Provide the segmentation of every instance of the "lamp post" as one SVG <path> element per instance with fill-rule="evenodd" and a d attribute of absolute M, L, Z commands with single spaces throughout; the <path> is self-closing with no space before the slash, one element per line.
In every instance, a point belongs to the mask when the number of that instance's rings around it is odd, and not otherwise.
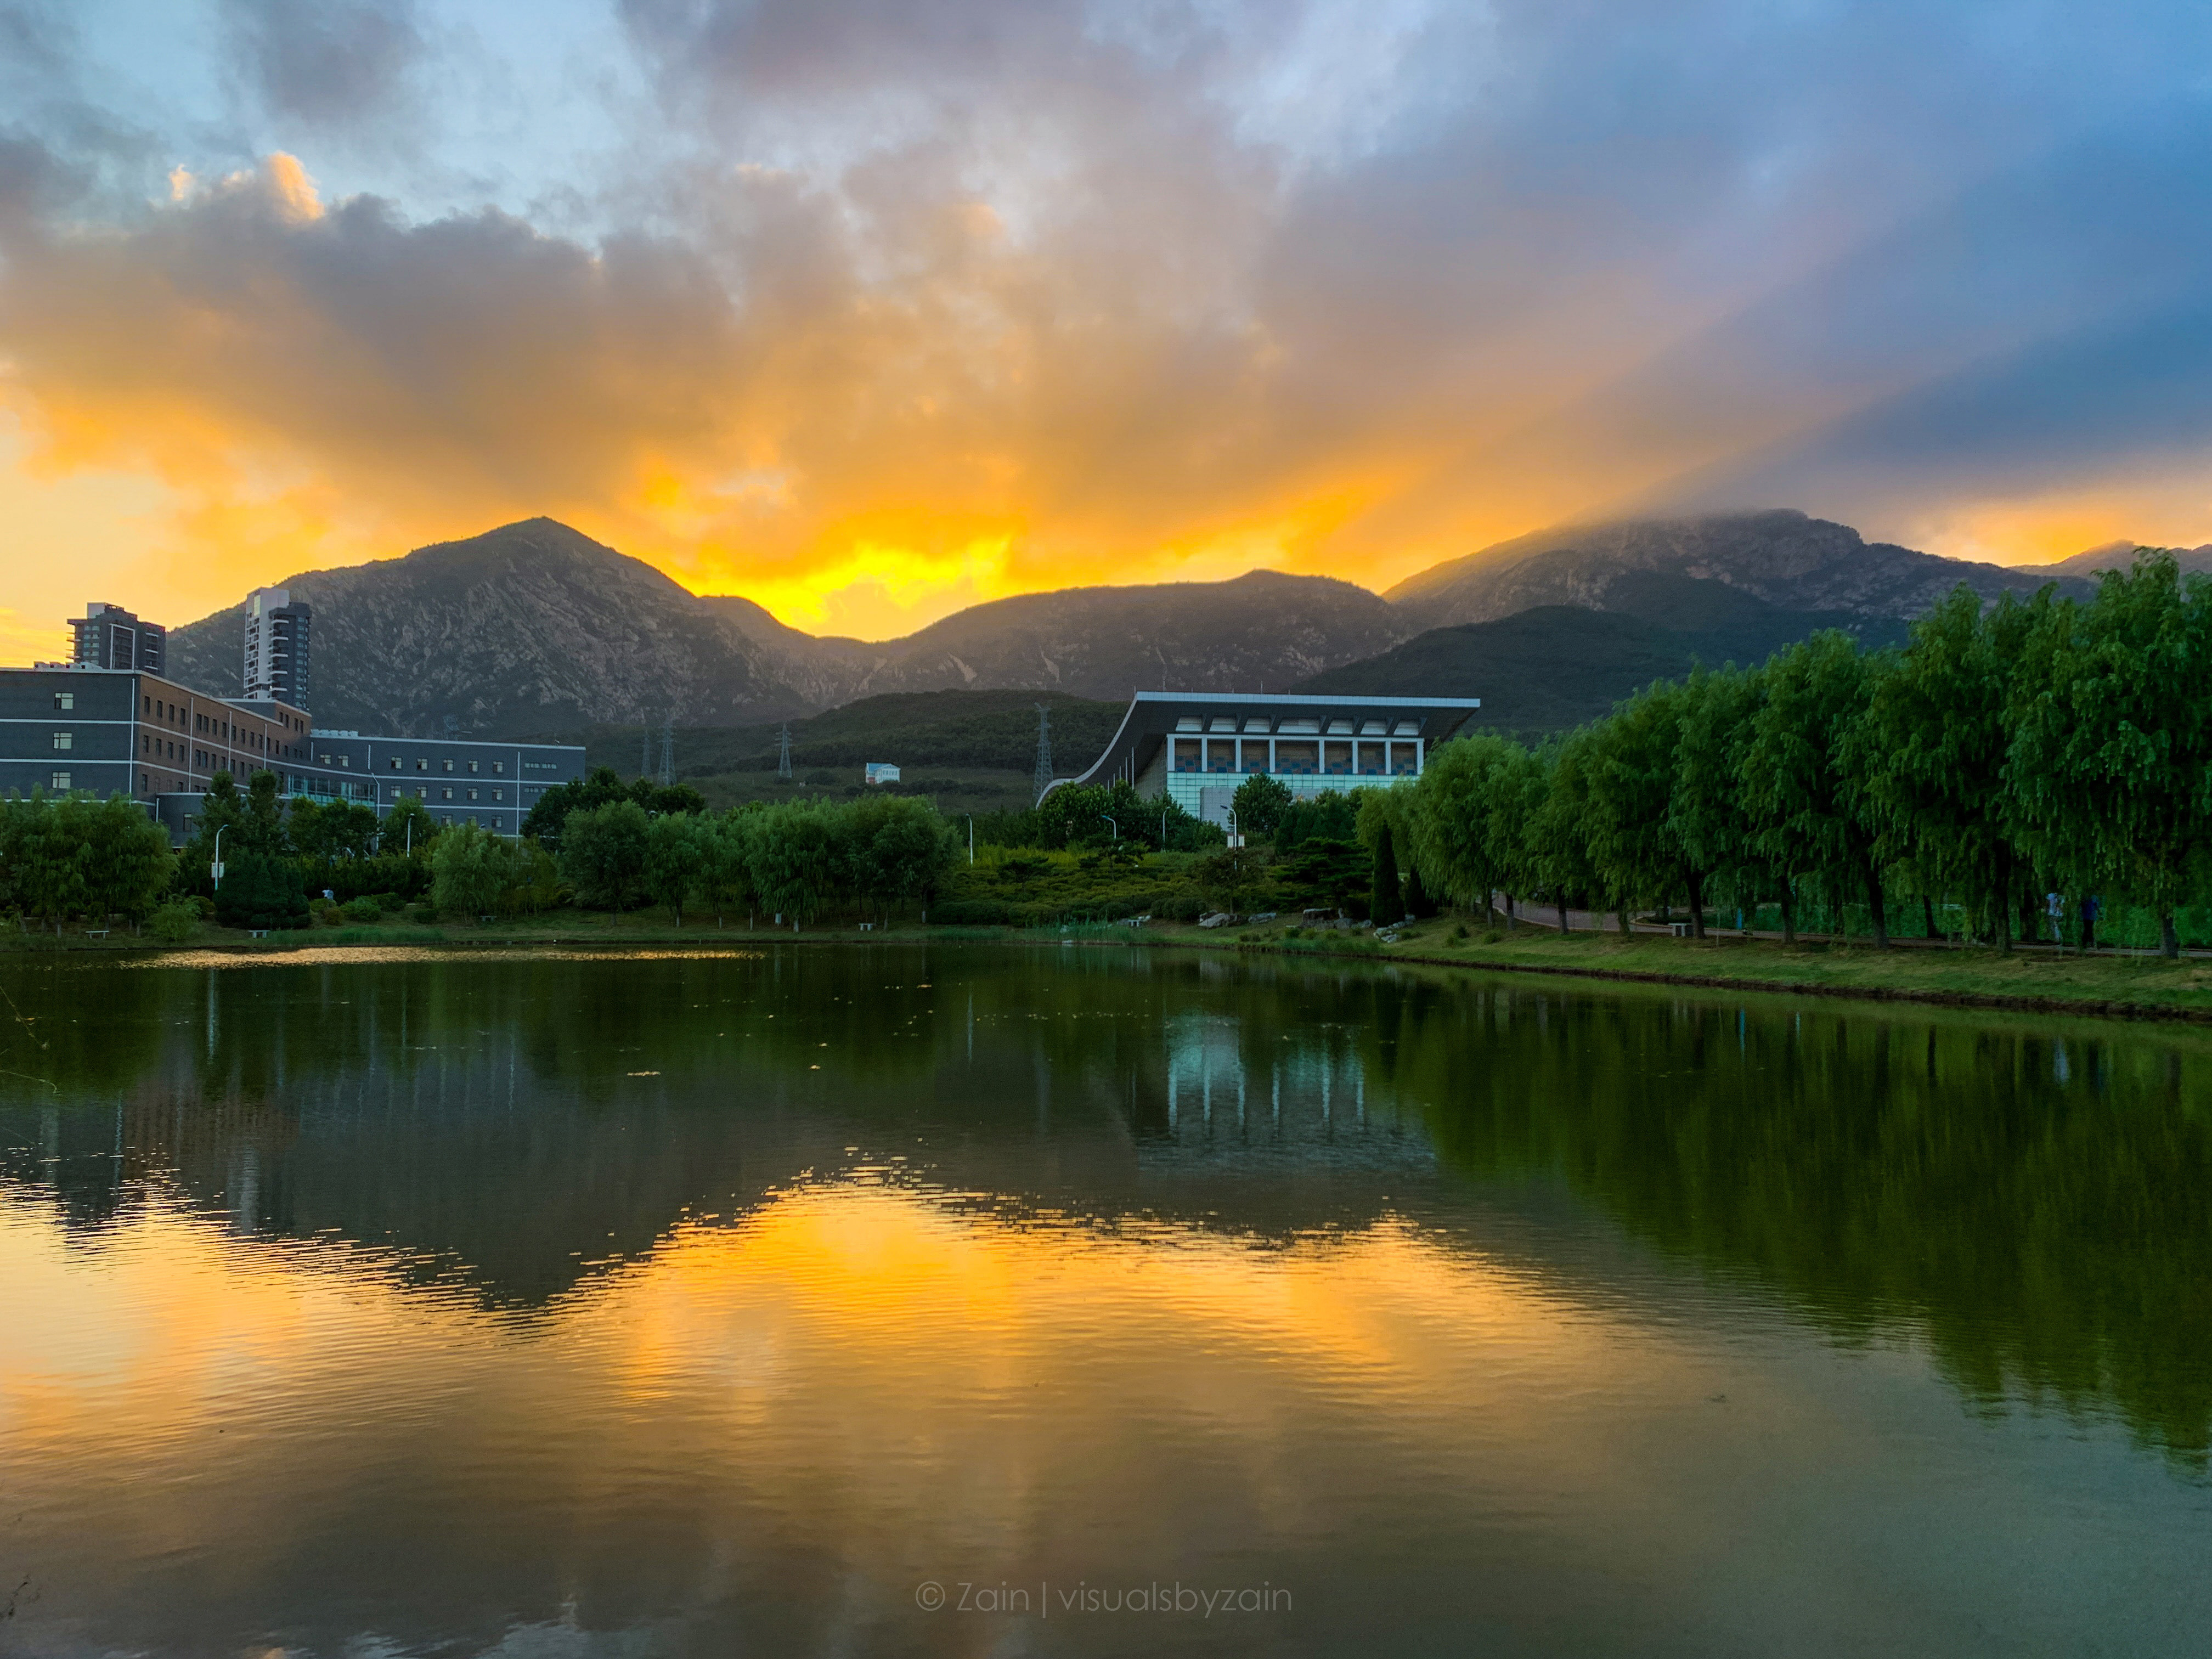
<path fill-rule="evenodd" d="M 1110 815 L 1100 813 L 1102 819 L 1108 822 L 1112 831 L 1112 838 L 1118 841 L 1118 822 Z"/>
<path fill-rule="evenodd" d="M 211 867 L 211 886 L 218 891 L 222 872 L 222 865 L 221 858 L 221 843 L 222 836 L 227 829 L 227 825 L 218 825 Z"/>

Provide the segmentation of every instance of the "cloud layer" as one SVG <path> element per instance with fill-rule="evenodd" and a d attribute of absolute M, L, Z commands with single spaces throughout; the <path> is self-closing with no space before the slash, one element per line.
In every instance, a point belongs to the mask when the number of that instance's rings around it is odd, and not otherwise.
<path fill-rule="evenodd" d="M 1075 0 L 677 0 L 432 9 L 402 0 L 220 0 L 161 52 L 137 41 L 122 2 L 69 9 L 0 0 L 0 398 L 1 507 L 73 538 L 79 568 L 191 611 L 228 602 L 240 584 L 550 512 L 708 589 L 747 592 L 799 623 L 889 633 L 1005 591 L 1281 566 L 1381 583 L 1551 520 L 1667 505 L 1793 504 L 1942 550 L 2028 559 L 2118 535 L 2207 540 L 2209 106 L 2204 15 L 2191 8 L 1678 3 L 1077 3 Z"/>

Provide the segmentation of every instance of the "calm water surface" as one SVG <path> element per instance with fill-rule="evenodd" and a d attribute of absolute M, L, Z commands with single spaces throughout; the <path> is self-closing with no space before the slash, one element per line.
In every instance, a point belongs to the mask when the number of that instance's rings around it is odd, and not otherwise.
<path fill-rule="evenodd" d="M 0 969 L 0 1649 L 34 1655 L 1279 1654 L 2202 1654 L 2212 1648 L 2212 1042 L 2208 1034 L 1238 962 L 1133 950 L 784 947 L 758 954 Z"/>

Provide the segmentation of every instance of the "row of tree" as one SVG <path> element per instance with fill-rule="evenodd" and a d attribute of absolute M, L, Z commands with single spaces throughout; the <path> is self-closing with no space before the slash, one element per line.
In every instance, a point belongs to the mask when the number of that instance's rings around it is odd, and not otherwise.
<path fill-rule="evenodd" d="M 1486 908 L 1493 894 L 1544 897 L 1565 912 L 1577 900 L 1614 909 L 1682 902 L 1698 932 L 1708 905 L 1778 904 L 1784 935 L 1794 938 L 1806 901 L 1863 907 L 1876 943 L 1887 943 L 1893 897 L 1917 897 L 1931 934 L 1936 903 L 1962 906 L 1977 936 L 2008 945 L 2014 914 L 2030 928 L 2046 893 L 2121 895 L 2154 915 L 2165 952 L 2177 952 L 2176 909 L 2207 888 L 2212 841 L 2212 580 L 2181 574 L 2172 555 L 2146 549 L 2128 574 L 2107 574 L 2092 600 L 2004 598 L 1990 608 L 1962 586 L 1916 625 L 1905 648 L 1867 653 L 1844 633 L 1820 633 L 1752 668 L 1728 667 L 1653 686 L 1602 720 L 1536 750 L 1483 733 L 1443 745 L 1413 789 L 1384 798 L 1401 846 L 1431 886 L 1462 905 Z"/>
<path fill-rule="evenodd" d="M 656 902 L 672 908 L 680 926 L 684 908 L 702 902 L 718 910 L 779 915 L 801 923 L 834 908 L 884 918 L 902 905 L 925 906 L 955 857 L 956 831 L 928 802 L 907 796 L 875 795 L 848 801 L 811 800 L 775 805 L 755 803 L 720 814 L 678 812 L 653 816 L 632 799 L 573 809 L 562 824 L 556 867 L 580 904 L 613 910 Z M 449 830 L 437 856 L 442 861 L 456 832 Z"/>

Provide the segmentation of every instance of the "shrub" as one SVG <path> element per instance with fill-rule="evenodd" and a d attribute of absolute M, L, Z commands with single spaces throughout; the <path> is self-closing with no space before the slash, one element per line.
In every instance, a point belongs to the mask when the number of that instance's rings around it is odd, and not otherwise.
<path fill-rule="evenodd" d="M 249 853 L 226 861 L 227 871 L 215 897 L 216 919 L 223 926 L 257 930 L 293 929 L 308 926 L 308 908 L 299 871 L 290 861 L 267 854 Z"/>
<path fill-rule="evenodd" d="M 176 945 L 186 942 L 197 933 L 201 917 L 198 905 L 186 901 L 172 901 L 162 905 L 153 913 L 147 924 L 148 929 L 154 938 L 165 944 Z"/>
<path fill-rule="evenodd" d="M 364 897 L 353 900 L 341 908 L 341 913 L 346 922 L 360 925 L 372 924 L 380 920 L 384 913 L 381 906 L 374 898 Z"/>

